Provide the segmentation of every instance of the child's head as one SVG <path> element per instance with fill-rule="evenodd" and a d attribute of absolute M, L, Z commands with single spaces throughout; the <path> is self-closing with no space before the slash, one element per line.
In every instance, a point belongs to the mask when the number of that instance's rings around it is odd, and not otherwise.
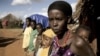
<path fill-rule="evenodd" d="M 45 47 L 49 47 L 51 45 L 53 37 L 57 36 L 55 34 L 51 29 L 47 29 L 47 30 L 43 32 L 42 37 L 42 45 Z"/>
<path fill-rule="evenodd" d="M 38 23 L 36 26 L 36 28 L 40 35 L 41 32 L 42 34 L 43 28 L 43 27 L 41 23 Z"/>
<path fill-rule="evenodd" d="M 40 45 L 42 41 L 42 39 L 41 35 L 38 35 L 37 40 L 37 41 Z"/>
<path fill-rule="evenodd" d="M 86 40 L 88 40 L 90 33 L 90 28 L 87 26 L 82 25 L 80 26 L 76 29 L 76 34 L 77 34 Z"/>
<path fill-rule="evenodd" d="M 31 18 L 27 17 L 26 20 L 26 26 L 30 26 L 31 20 Z"/>
<path fill-rule="evenodd" d="M 35 20 L 31 20 L 31 26 L 34 30 L 36 27 L 36 21 Z"/>

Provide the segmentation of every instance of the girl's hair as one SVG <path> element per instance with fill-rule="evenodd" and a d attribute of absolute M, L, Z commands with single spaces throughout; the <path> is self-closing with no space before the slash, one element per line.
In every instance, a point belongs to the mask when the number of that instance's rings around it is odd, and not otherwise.
<path fill-rule="evenodd" d="M 53 9 L 55 9 L 59 10 L 63 12 L 65 16 L 72 16 L 72 9 L 71 5 L 67 2 L 63 1 L 56 1 L 51 4 L 50 5 L 48 8 L 48 12 Z"/>
<path fill-rule="evenodd" d="M 40 23 L 36 24 L 40 26 L 43 28 L 43 25 Z"/>
<path fill-rule="evenodd" d="M 36 26 L 36 21 L 34 20 L 32 20 L 30 21 L 35 23 Z"/>
<path fill-rule="evenodd" d="M 42 27 L 42 31 L 45 31 L 45 27 L 44 29 L 43 26 L 41 23 L 36 24 L 39 25 L 41 27 Z"/>
<path fill-rule="evenodd" d="M 28 25 L 29 27 L 31 23 L 31 19 L 32 18 L 28 17 L 25 19 L 29 21 L 29 25 Z"/>

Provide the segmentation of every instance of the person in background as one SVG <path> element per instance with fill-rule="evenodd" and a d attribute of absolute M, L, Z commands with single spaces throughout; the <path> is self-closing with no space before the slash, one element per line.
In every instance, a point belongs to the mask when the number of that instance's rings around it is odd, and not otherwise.
<path fill-rule="evenodd" d="M 42 47 L 41 46 L 42 36 L 42 32 L 43 34 L 44 29 L 41 23 L 38 23 L 36 26 L 36 28 L 38 32 L 38 34 L 34 37 L 36 37 L 34 42 L 35 46 L 35 53 L 37 52 L 38 48 Z M 34 55 L 35 55 L 36 54 L 34 54 Z"/>
<path fill-rule="evenodd" d="M 30 35 L 30 39 L 28 48 L 29 56 L 33 56 L 35 48 L 35 44 L 32 42 L 35 40 L 35 36 L 39 33 L 38 32 L 36 28 L 36 21 L 35 20 L 31 20 L 31 26 L 32 30 Z"/>
<path fill-rule="evenodd" d="M 53 43 L 51 46 L 52 46 L 51 50 L 51 54 L 50 52 L 49 56 L 95 56 L 91 48 L 87 42 L 82 38 L 74 33 L 72 33 L 68 30 L 67 25 L 68 21 L 72 16 L 72 8 L 70 4 L 68 2 L 64 1 L 55 1 L 49 5 L 48 10 L 48 17 L 51 29 L 52 29 L 57 36 L 55 38 L 54 36 Z"/>
<path fill-rule="evenodd" d="M 48 56 L 49 50 L 50 47 L 53 39 L 56 35 L 52 30 L 53 29 L 48 29 L 42 33 L 42 43 L 40 44 L 42 44 L 40 48 L 38 50 L 36 54 L 36 56 Z"/>
<path fill-rule="evenodd" d="M 24 33 L 23 34 L 24 37 L 23 38 L 22 48 L 24 49 L 25 55 L 26 56 L 28 56 L 28 48 L 30 39 L 30 35 L 33 29 L 32 30 L 31 23 L 31 19 L 30 18 L 26 18 L 26 24 L 27 28 L 26 26 Z"/>

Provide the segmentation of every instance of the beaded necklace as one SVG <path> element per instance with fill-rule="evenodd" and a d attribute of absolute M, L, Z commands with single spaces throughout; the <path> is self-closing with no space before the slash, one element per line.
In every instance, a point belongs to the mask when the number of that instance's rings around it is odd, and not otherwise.
<path fill-rule="evenodd" d="M 56 41 L 57 45 L 61 47 L 65 45 L 67 41 L 70 37 L 69 38 L 70 34 L 70 32 L 69 30 L 66 34 L 66 36 L 64 40 L 64 44 L 62 45 L 61 46 L 58 42 L 58 38 L 56 36 Z"/>

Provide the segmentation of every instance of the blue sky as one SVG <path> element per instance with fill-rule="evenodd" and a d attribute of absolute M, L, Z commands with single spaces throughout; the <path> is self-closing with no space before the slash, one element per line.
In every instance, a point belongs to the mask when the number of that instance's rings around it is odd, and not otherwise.
<path fill-rule="evenodd" d="M 5 16 L 10 13 L 14 14 L 15 16 L 23 18 L 23 19 L 33 14 L 41 14 L 47 16 L 47 9 L 49 5 L 50 4 L 54 1 L 57 1 L 55 0 L 0 0 L 0 18 L 4 17 Z M 77 0 L 64 0 L 67 1 L 72 5 L 73 11 L 75 8 L 75 6 L 77 2 Z"/>

